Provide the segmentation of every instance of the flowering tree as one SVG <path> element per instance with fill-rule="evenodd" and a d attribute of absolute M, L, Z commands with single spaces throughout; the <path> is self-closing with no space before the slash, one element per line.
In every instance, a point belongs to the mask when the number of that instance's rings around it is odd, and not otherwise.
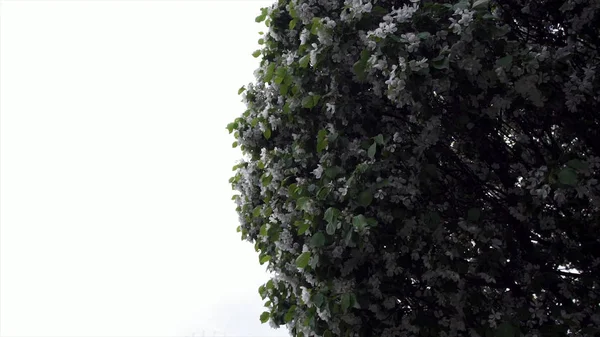
<path fill-rule="evenodd" d="M 600 333 L 600 130 L 598 63 L 600 59 L 600 3 L 595 0 L 474 0 L 403 0 L 280 0 L 256 17 L 268 27 L 254 56 L 263 58 L 254 82 L 239 90 L 248 109 L 227 127 L 246 157 L 237 165 L 230 181 L 235 191 L 242 238 L 254 243 L 260 261 L 276 276 L 258 289 L 267 309 L 259 319 L 274 326 L 287 325 L 293 336 L 592 336 Z"/>

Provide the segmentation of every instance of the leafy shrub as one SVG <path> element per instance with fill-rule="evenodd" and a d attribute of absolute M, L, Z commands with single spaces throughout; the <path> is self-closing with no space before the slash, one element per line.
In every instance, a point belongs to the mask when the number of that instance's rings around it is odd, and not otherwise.
<path fill-rule="evenodd" d="M 264 47 L 253 54 L 262 59 L 255 81 L 240 89 L 248 109 L 228 127 L 245 155 L 230 181 L 235 191 L 242 238 L 254 243 L 260 259 L 276 276 L 258 289 L 268 308 L 259 319 L 274 326 L 286 325 L 294 336 L 591 336 L 600 332 L 600 185 L 600 128 L 598 67 L 600 44 L 600 3 L 592 0 L 421 1 L 359 0 L 281 0 L 261 12 L 256 21 L 265 21 L 268 30 L 259 41 Z"/>

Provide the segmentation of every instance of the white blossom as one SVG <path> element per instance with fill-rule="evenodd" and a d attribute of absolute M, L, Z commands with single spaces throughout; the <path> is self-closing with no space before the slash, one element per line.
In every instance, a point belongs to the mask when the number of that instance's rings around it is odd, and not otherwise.
<path fill-rule="evenodd" d="M 305 28 L 304 28 L 301 33 L 300 36 L 300 41 L 301 45 L 305 45 L 307 43 L 310 36 L 310 31 L 309 31 Z"/>

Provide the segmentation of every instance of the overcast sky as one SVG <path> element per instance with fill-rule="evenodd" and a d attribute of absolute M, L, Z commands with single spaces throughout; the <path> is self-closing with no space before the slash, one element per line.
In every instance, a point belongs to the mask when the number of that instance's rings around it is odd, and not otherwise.
<path fill-rule="evenodd" d="M 239 153 L 230 147 L 233 140 L 224 127 L 245 110 L 236 89 L 251 81 L 259 60 L 252 58 L 262 26 L 253 22 L 260 9 L 273 1 L 33 1 L 1 1 L 0 53 L 1 129 L 0 336 L 203 336 L 287 336 L 286 329 L 272 330 L 258 320 L 263 308 L 257 289 L 268 277 L 250 243 L 242 241 L 235 229 L 238 223 L 228 181 Z"/>

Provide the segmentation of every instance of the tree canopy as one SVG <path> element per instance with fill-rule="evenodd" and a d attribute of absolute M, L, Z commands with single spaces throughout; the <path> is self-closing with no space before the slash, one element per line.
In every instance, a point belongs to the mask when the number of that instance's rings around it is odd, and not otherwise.
<path fill-rule="evenodd" d="M 600 2 L 596 0 L 445 0 L 281 0 L 262 10 L 256 21 L 267 25 L 254 56 L 262 59 L 254 81 L 239 90 L 248 109 L 227 127 L 244 153 L 230 181 L 234 189 L 242 239 L 253 242 L 260 260 L 275 276 L 258 289 L 266 308 L 260 319 L 274 326 L 286 325 L 293 336 L 501 336 L 592 336 L 600 334 L 600 87 L 598 68 L 600 57 Z"/>

